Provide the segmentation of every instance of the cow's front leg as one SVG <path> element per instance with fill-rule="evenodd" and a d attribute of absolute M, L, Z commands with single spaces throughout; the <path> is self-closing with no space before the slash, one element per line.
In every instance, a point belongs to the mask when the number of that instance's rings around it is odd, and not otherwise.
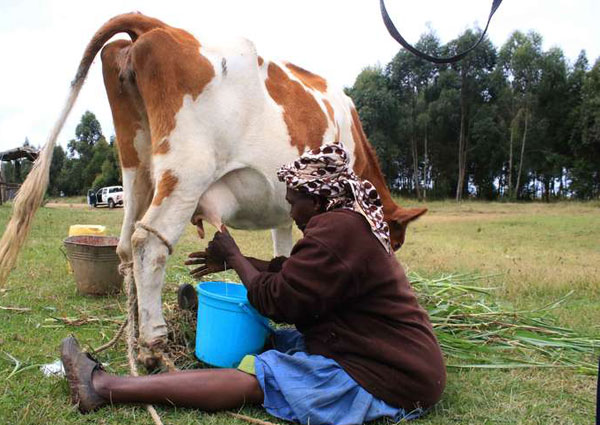
<path fill-rule="evenodd" d="M 293 246 L 292 231 L 292 222 L 287 225 L 283 226 L 271 230 L 273 243 L 274 256 L 289 256 L 291 252 Z"/>

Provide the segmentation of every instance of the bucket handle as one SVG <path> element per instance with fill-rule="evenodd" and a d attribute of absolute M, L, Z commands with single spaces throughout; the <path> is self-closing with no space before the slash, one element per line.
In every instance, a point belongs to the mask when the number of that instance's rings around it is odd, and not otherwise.
<path fill-rule="evenodd" d="M 268 332 L 273 333 L 274 329 L 268 324 L 264 321 L 262 316 L 255 312 L 251 309 L 244 303 L 238 303 L 238 305 L 244 312 L 250 316 L 268 331 Z"/>

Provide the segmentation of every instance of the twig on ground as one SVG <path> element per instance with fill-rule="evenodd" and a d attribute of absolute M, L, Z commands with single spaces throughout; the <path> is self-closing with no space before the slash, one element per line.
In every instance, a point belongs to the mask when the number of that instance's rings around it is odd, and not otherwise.
<path fill-rule="evenodd" d="M 88 317 L 81 317 L 77 318 L 67 317 L 52 317 L 44 319 L 47 322 L 61 322 L 66 325 L 71 326 L 79 326 L 91 323 L 101 323 L 106 322 L 110 323 L 121 324 L 123 320 L 118 317 L 110 318 Z"/>
<path fill-rule="evenodd" d="M 4 351 L 3 353 L 12 361 L 15 365 L 13 369 L 10 374 L 6 377 L 6 380 L 8 380 L 20 373 L 25 371 L 28 370 L 42 366 L 43 364 L 40 363 L 36 364 L 31 364 L 27 366 L 22 367 L 23 363 L 9 353 Z"/>
<path fill-rule="evenodd" d="M 20 367 L 21 366 L 21 362 L 16 358 L 9 353 L 8 352 L 4 352 L 4 353 L 15 365 L 15 366 L 12 371 L 6 379 L 8 380 L 9 379 L 15 374 Z"/>
<path fill-rule="evenodd" d="M 271 422 L 258 419 L 237 413 L 236 413 L 228 411 L 226 413 L 231 416 L 245 421 L 251 423 L 259 425 L 278 425 L 276 424 Z"/>
<path fill-rule="evenodd" d="M 111 340 L 101 346 L 97 348 L 92 350 L 92 354 L 96 354 L 105 350 L 115 345 L 120 338 L 123 334 L 125 330 L 128 323 L 128 319 L 125 319 L 116 333 Z"/>
<path fill-rule="evenodd" d="M 21 312 L 28 312 L 32 310 L 31 308 L 19 307 L 0 306 L 0 310 L 12 311 Z"/>

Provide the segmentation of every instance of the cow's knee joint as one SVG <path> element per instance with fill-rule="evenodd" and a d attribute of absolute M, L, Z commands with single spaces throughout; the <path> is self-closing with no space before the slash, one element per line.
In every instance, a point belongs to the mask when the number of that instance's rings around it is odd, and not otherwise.
<path fill-rule="evenodd" d="M 138 249 L 142 247 L 147 243 L 149 235 L 149 232 L 143 229 L 139 228 L 134 231 L 134 232 L 131 239 L 133 248 Z"/>
<path fill-rule="evenodd" d="M 163 254 L 156 256 L 155 263 L 156 267 L 163 267 L 166 265 L 167 257 L 167 256 Z"/>
<path fill-rule="evenodd" d="M 117 249 L 117 254 L 123 263 L 124 262 L 128 262 L 132 260 L 132 250 L 131 243 L 122 239 L 118 242 Z"/>

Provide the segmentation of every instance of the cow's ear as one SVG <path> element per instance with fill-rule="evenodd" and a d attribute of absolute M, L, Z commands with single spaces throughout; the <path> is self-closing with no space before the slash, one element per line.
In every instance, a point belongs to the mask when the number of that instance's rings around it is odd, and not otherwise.
<path fill-rule="evenodd" d="M 392 220 L 402 225 L 405 225 L 414 220 L 415 220 L 425 214 L 429 210 L 426 208 L 401 208 L 401 207 L 396 210 L 392 216 Z"/>
<path fill-rule="evenodd" d="M 399 207 L 391 216 L 388 222 L 390 230 L 391 244 L 394 251 L 397 251 L 404 244 L 405 240 L 408 223 L 418 218 L 427 212 L 427 208 L 409 208 L 407 209 Z"/>

